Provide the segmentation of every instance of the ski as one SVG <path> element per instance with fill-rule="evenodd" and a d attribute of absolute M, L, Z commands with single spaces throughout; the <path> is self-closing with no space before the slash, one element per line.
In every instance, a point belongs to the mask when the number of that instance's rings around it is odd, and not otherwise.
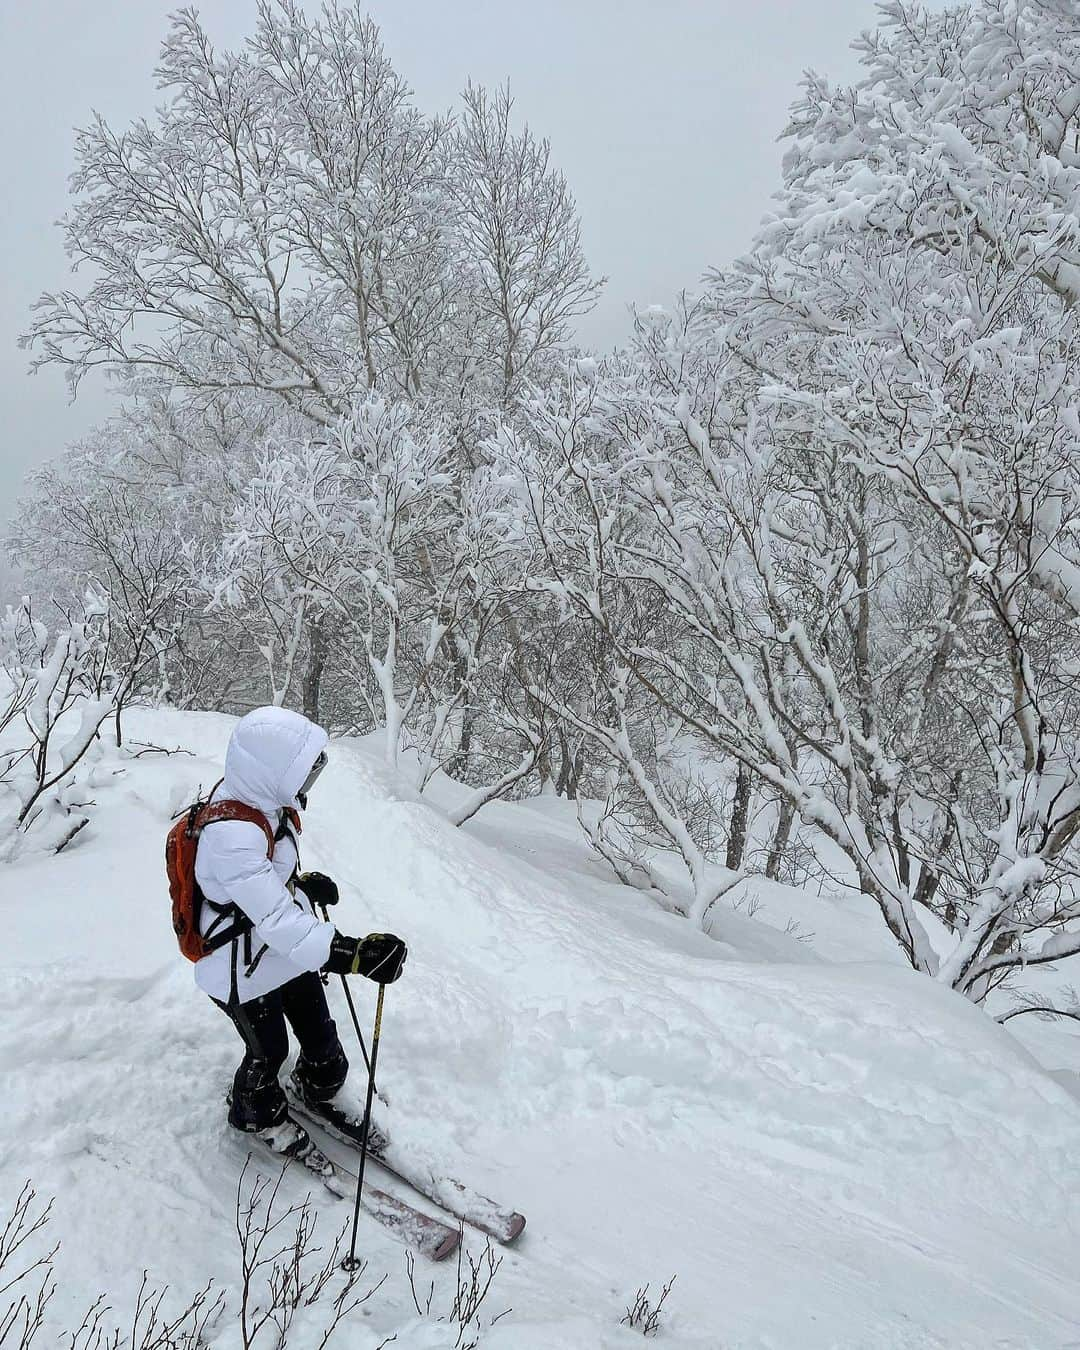
<path fill-rule="evenodd" d="M 365 1184 L 361 1205 L 363 1211 L 401 1241 L 432 1261 L 442 1261 L 456 1250 L 460 1242 L 460 1231 L 422 1212 L 393 1196 Z M 279 1167 L 286 1162 L 300 1166 L 323 1185 L 335 1198 L 354 1199 L 358 1182 L 356 1174 L 328 1157 L 316 1146 L 304 1157 L 288 1158 L 272 1149 L 254 1134 L 241 1141 L 251 1152 Z"/>
<path fill-rule="evenodd" d="M 500 1205 L 453 1178 L 436 1174 L 429 1168 L 409 1158 L 372 1125 L 369 1139 L 369 1155 L 383 1168 L 450 1214 L 505 1244 L 515 1242 L 527 1223 L 523 1215 Z M 317 1110 L 305 1104 L 290 1083 L 288 1091 L 291 1107 L 305 1122 L 325 1131 L 328 1135 L 353 1148 L 360 1147 L 361 1123 L 328 1105 Z"/>

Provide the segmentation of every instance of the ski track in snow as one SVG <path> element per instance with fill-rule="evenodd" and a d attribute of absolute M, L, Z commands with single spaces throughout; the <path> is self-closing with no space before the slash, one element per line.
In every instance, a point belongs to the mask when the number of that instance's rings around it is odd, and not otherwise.
<path fill-rule="evenodd" d="M 367 744 L 337 744 L 310 811 L 303 858 L 339 879 L 343 930 L 394 929 L 411 943 L 405 978 L 388 991 L 379 1074 L 398 1141 L 529 1216 L 528 1230 L 494 1282 L 491 1313 L 514 1308 L 481 1342 L 494 1350 L 593 1350 L 641 1343 L 619 1320 L 638 1286 L 678 1275 L 659 1344 L 715 1350 L 964 1350 L 1062 1350 L 1080 1345 L 1077 1239 L 1080 1234 L 1080 1101 L 982 1012 L 889 961 L 840 964 L 742 914 L 720 914 L 712 940 L 605 878 L 557 806 L 496 804 L 461 832 L 389 775 Z M 136 739 L 192 748 L 197 758 L 140 759 L 103 791 L 93 825 L 67 854 L 10 869 L 3 906 L 10 946 L 0 967 L 0 1059 L 4 1072 L 0 1208 L 29 1176 L 42 1194 L 56 1194 L 63 1280 L 51 1322 L 75 1324 L 100 1289 L 128 1308 L 143 1268 L 178 1292 L 236 1279 L 233 1197 L 245 1150 L 225 1125 L 223 1101 L 240 1045 L 174 952 L 160 852 L 169 815 L 215 776 L 231 723 L 220 716 L 157 712 L 134 717 Z M 398 1348 L 453 1345 L 446 1328 L 416 1321 L 399 1246 L 368 1223 L 361 1236 L 373 1270 L 392 1279 L 334 1344 L 366 1350 L 396 1328 Z M 345 1224 L 349 1207 L 317 1195 L 325 1224 Z M 353 1034 L 338 990 L 330 989 L 347 1050 Z M 371 1021 L 373 988 L 355 982 L 362 1020 Z M 454 1273 L 437 1270 L 437 1303 L 444 1301 Z M 222 1321 L 216 1345 L 236 1343 Z M 293 1199 L 310 1186 L 289 1178 Z"/>

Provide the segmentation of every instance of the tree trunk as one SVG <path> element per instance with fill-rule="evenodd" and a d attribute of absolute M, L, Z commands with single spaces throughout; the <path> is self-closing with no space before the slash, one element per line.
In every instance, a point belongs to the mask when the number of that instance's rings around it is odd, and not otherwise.
<path fill-rule="evenodd" d="M 303 682 L 303 712 L 310 720 L 317 723 L 319 719 L 321 688 L 321 681 L 325 665 L 326 655 L 322 619 L 310 625 L 308 662 Z"/>
<path fill-rule="evenodd" d="M 765 873 L 767 879 L 774 881 L 778 880 L 780 865 L 789 844 L 795 814 L 794 805 L 786 799 L 781 804 L 779 816 L 770 846 Z"/>
<path fill-rule="evenodd" d="M 750 803 L 752 791 L 752 780 L 750 770 L 744 765 L 740 765 L 737 773 L 735 789 L 732 805 L 730 825 L 725 864 L 729 870 L 738 870 L 742 865 L 746 842 Z"/>
<path fill-rule="evenodd" d="M 577 746 L 573 748 L 562 726 L 557 729 L 560 751 L 560 766 L 556 789 L 557 795 L 564 796 L 569 800 L 577 800 L 583 766 L 584 756 L 584 742 L 578 737 Z"/>
<path fill-rule="evenodd" d="M 476 711 L 472 701 L 467 695 L 462 708 L 460 732 L 457 745 L 453 753 L 446 761 L 443 770 L 447 776 L 461 782 L 467 782 L 468 764 L 472 748 Z"/>

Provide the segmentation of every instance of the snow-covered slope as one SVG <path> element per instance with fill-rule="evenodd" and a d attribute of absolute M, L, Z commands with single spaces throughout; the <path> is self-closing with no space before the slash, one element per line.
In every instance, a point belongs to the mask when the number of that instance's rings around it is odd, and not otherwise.
<path fill-rule="evenodd" d="M 494 1350 L 593 1350 L 639 1343 L 619 1321 L 637 1286 L 679 1275 L 662 1326 L 662 1343 L 713 1350 L 815 1350 L 826 1347 L 986 1347 L 1038 1350 L 1080 1345 L 1080 1102 L 983 1013 L 901 968 L 858 916 L 845 949 L 842 908 L 775 890 L 773 906 L 825 917 L 818 947 L 744 914 L 722 914 L 711 939 L 611 881 L 582 846 L 563 804 L 494 805 L 462 831 L 390 777 L 367 746 L 337 743 L 307 820 L 305 863 L 331 872 L 343 886 L 339 922 L 346 931 L 393 928 L 411 943 L 406 977 L 388 991 L 379 1075 L 402 1143 L 451 1158 L 472 1183 L 527 1212 L 530 1227 L 497 1276 L 490 1311 L 514 1307 L 481 1342 Z M 5 942 L 0 960 L 1 1210 L 27 1176 L 56 1202 L 64 1287 L 49 1313 L 58 1325 L 104 1288 L 125 1308 L 145 1267 L 178 1292 L 237 1276 L 232 1204 L 243 1151 L 228 1137 L 222 1101 L 239 1048 L 229 1024 L 196 989 L 173 945 L 161 868 L 161 841 L 171 813 L 215 777 L 231 722 L 212 715 L 149 713 L 132 718 L 134 739 L 194 753 L 124 760 L 125 774 L 102 787 L 93 824 L 64 855 L 7 869 L 1 902 Z M 396 1347 L 454 1345 L 453 1333 L 415 1318 L 400 1249 L 380 1231 L 363 1228 L 364 1254 L 391 1279 L 335 1343 L 366 1350 L 396 1331 Z M 355 983 L 365 1021 L 371 1016 L 373 986 Z M 454 1273 L 434 1268 L 437 1305 Z M 220 1346 L 236 1344 L 225 1320 L 215 1330 Z M 329 1222 L 345 1222 L 344 1206 L 325 1203 Z"/>

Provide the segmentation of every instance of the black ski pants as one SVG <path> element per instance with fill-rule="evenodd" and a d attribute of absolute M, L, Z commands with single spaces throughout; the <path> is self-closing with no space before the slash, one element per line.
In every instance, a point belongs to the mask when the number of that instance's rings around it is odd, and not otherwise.
<path fill-rule="evenodd" d="M 287 1101 L 278 1077 L 289 1051 L 288 1027 L 292 1028 L 301 1049 L 295 1069 L 304 1095 L 314 1102 L 328 1100 L 340 1089 L 346 1078 L 349 1066 L 318 973 L 306 973 L 264 996 L 233 1006 L 214 1000 L 230 1018 L 244 1042 L 245 1054 L 235 1074 L 230 1100 L 229 1124 L 248 1133 L 280 1123 L 287 1114 Z"/>

